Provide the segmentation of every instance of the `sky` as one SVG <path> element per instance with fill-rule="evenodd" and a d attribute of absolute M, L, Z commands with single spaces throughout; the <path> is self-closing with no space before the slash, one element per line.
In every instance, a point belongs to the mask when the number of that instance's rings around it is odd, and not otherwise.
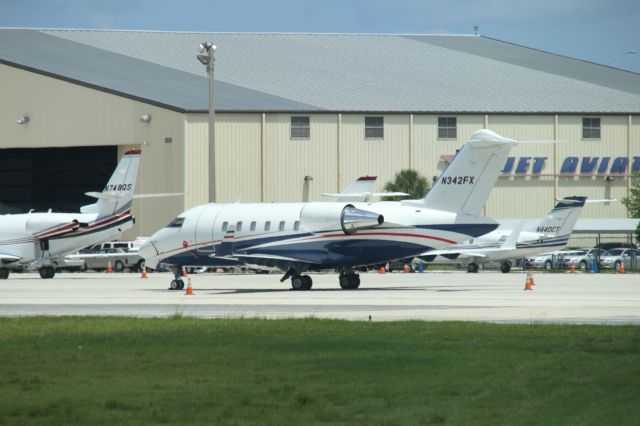
<path fill-rule="evenodd" d="M 0 27 L 41 28 L 78 28 L 175 31 L 188 32 L 300 32 L 323 33 L 448 34 L 473 34 L 476 25 L 480 35 L 578 59 L 613 66 L 640 74 L 640 1 L 635 0 L 332 0 L 186 0 L 165 2 L 148 0 L 0 0 Z"/>

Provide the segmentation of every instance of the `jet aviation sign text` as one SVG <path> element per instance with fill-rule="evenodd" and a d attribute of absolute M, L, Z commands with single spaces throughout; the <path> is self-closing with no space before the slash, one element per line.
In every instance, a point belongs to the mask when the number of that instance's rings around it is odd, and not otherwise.
<path fill-rule="evenodd" d="M 587 157 L 567 156 L 561 164 L 560 175 L 574 175 L 577 171 L 581 175 L 592 175 L 595 171 L 597 175 L 618 174 L 625 174 L 629 168 L 630 162 L 628 157 Z M 548 157 L 519 157 L 516 162 L 516 157 L 508 157 L 501 172 L 504 175 L 525 175 L 530 171 L 532 175 L 541 175 Z M 640 156 L 633 156 L 631 163 L 631 173 L 634 174 L 640 172 Z"/>

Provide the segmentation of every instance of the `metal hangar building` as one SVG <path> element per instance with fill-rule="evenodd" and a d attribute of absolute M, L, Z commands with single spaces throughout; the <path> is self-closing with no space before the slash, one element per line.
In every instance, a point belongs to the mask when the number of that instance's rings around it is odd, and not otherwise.
<path fill-rule="evenodd" d="M 593 199 L 619 199 L 629 194 L 632 174 L 640 171 L 640 75 L 476 35 L 293 34 L 267 33 L 196 33 L 106 30 L 64 30 L 0 28 L 0 208 L 5 212 L 25 211 L 32 207 L 75 208 L 91 202 L 83 192 L 101 189 L 120 156 L 131 147 L 143 150 L 137 193 L 184 192 L 184 196 L 135 200 L 136 227 L 125 236 L 149 235 L 186 208 L 209 201 L 210 187 L 215 182 L 215 202 L 270 202 L 320 200 L 322 192 L 338 192 L 361 175 L 377 175 L 379 189 L 400 170 L 411 167 L 430 179 L 436 178 L 458 148 L 476 129 L 485 128 L 517 140 L 557 142 L 521 145 L 513 151 L 485 208 L 486 215 L 502 218 L 542 218 L 560 196 L 585 195 Z M 205 40 L 217 45 L 215 68 L 215 176 L 210 174 L 208 126 L 208 79 L 205 67 L 196 59 L 199 44 Z M 583 218 L 626 218 L 626 209 L 618 202 L 586 205 Z"/>

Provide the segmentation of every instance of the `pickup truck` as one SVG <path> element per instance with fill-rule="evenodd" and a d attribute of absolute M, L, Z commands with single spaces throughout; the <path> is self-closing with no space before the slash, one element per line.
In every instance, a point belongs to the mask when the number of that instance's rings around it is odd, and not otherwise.
<path fill-rule="evenodd" d="M 102 270 L 108 269 L 109 261 L 114 272 L 122 272 L 127 269 L 131 271 L 140 272 L 144 267 L 144 259 L 141 258 L 135 249 L 126 252 L 119 248 L 103 248 L 94 252 L 82 253 L 78 253 L 66 256 L 66 258 L 76 260 L 83 260 L 87 269 Z"/>

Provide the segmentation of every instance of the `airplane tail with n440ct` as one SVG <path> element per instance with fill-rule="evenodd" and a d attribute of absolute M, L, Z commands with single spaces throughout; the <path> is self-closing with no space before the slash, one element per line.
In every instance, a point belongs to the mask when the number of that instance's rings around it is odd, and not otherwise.
<path fill-rule="evenodd" d="M 485 235 L 442 250 L 434 250 L 419 256 L 422 260 L 432 261 L 438 256 L 456 260 L 457 262 L 467 266 L 469 272 L 478 272 L 480 264 L 485 264 L 491 262 L 499 262 L 503 273 L 508 273 L 512 266 L 512 259 L 521 258 L 560 249 L 566 246 L 579 216 L 586 202 L 586 197 L 580 196 L 572 196 L 558 200 L 553 209 L 542 219 L 538 221 L 532 226 L 524 228 L 524 222 L 520 221 L 514 228 L 501 227 Z"/>
<path fill-rule="evenodd" d="M 327 269 L 339 270 L 339 285 L 345 289 L 356 289 L 360 284 L 360 277 L 355 271 L 358 266 L 415 256 L 431 249 L 440 249 L 490 232 L 498 226 L 497 222 L 480 214 L 510 149 L 518 142 L 500 136 L 490 130 L 479 130 L 466 142 L 424 198 L 416 200 L 373 202 L 351 202 L 228 204 L 209 204 L 197 206 L 182 213 L 142 245 L 139 252 L 145 259 L 147 266 L 155 267 L 160 263 L 176 266 L 176 276 L 171 285 L 174 289 L 182 287 L 179 272 L 181 265 L 206 265 L 209 259 L 213 265 L 221 258 L 238 259 L 248 264 L 278 268 L 285 272 L 281 282 L 290 278 L 293 290 L 310 289 L 313 281 L 306 272 Z"/>
<path fill-rule="evenodd" d="M 10 268 L 30 266 L 37 268 L 42 278 L 53 278 L 55 270 L 52 265 L 51 258 L 65 255 L 91 245 L 119 237 L 121 232 L 133 226 L 134 220 L 131 209 L 141 151 L 133 150 L 127 152 L 120 161 L 110 179 L 102 192 L 92 192 L 86 194 L 98 199 L 96 203 L 82 207 L 80 213 L 40 213 L 10 214 L 0 216 L 0 278 L 8 279 Z"/>

